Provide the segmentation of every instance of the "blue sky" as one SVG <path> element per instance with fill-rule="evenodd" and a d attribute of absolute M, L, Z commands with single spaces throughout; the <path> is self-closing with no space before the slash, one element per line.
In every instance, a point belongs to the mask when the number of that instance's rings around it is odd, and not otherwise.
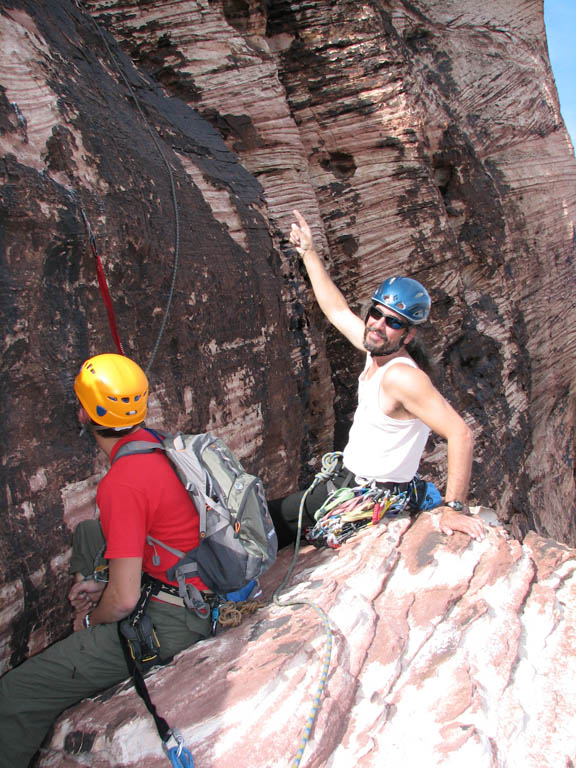
<path fill-rule="evenodd" d="M 562 115 L 574 146 L 576 142 L 576 0 L 544 0 L 544 12 L 549 54 L 559 96 Z"/>

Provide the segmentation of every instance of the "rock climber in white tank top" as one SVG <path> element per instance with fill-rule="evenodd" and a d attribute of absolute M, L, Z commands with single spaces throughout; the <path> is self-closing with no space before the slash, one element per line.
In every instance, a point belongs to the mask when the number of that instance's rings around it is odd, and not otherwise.
<path fill-rule="evenodd" d="M 446 439 L 448 448 L 447 484 L 444 496 L 444 506 L 439 507 L 441 529 L 446 535 L 459 530 L 478 540 L 484 537 L 483 521 L 468 515 L 466 503 L 473 457 L 473 440 L 471 431 L 464 421 L 433 385 L 430 379 L 409 355 L 405 347 L 416 335 L 417 327 L 428 319 L 431 298 L 421 284 L 411 278 L 394 277 L 382 282 L 372 297 L 372 304 L 364 321 L 350 309 L 343 295 L 331 279 L 314 248 L 310 229 L 305 219 L 298 211 L 293 211 L 297 221 L 292 226 L 290 238 L 304 261 L 318 304 L 328 319 L 355 347 L 368 353 L 366 365 L 359 381 L 359 401 L 344 455 L 344 464 L 357 478 L 385 482 L 409 482 L 416 472 L 430 429 Z"/>
<path fill-rule="evenodd" d="M 391 366 L 397 364 L 409 365 L 416 368 L 416 363 L 409 357 L 402 356 L 392 358 L 368 378 L 368 373 L 372 367 L 372 356 L 368 355 L 365 368 L 359 379 L 358 396 L 358 406 L 355 413 L 347 444 L 344 450 L 344 465 L 353 472 L 359 484 L 369 481 L 385 483 L 403 483 L 410 482 L 417 472 L 421 456 L 424 450 L 430 431 L 429 427 L 419 419 L 398 419 L 386 414 L 381 408 L 382 378 Z"/>

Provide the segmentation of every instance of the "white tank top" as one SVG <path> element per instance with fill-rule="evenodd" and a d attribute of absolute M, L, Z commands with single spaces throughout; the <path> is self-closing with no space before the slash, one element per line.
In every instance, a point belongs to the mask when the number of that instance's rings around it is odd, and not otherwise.
<path fill-rule="evenodd" d="M 363 374 L 359 377 L 358 403 L 348 441 L 343 453 L 344 466 L 355 474 L 357 482 L 371 481 L 404 483 L 410 481 L 416 473 L 430 432 L 430 428 L 418 419 L 394 419 L 382 412 L 379 402 L 379 394 L 382 377 L 388 368 L 396 362 L 418 367 L 411 358 L 405 357 L 394 358 L 384 365 L 368 380 L 363 379 L 364 374 L 373 361 L 368 354 Z"/>

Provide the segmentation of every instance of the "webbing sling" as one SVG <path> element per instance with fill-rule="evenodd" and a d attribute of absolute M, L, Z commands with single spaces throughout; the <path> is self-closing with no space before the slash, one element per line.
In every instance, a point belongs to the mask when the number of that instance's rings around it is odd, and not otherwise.
<path fill-rule="evenodd" d="M 167 741 L 170 738 L 171 730 L 166 721 L 158 715 L 155 707 L 150 698 L 141 668 L 141 663 L 136 661 L 131 652 L 128 641 L 122 631 L 121 626 L 123 622 L 118 622 L 117 625 L 120 641 L 129 671 L 134 680 L 135 687 L 153 718 L 155 722 L 159 735 L 163 742 Z M 133 612 L 126 620 L 133 626 L 138 622 L 144 613 L 152 595 L 159 590 L 155 587 L 152 582 L 145 581 L 139 600 Z"/>
<path fill-rule="evenodd" d="M 134 682 L 135 689 L 142 699 L 153 719 L 162 743 L 162 747 L 166 755 L 172 764 L 173 768 L 193 768 L 194 764 L 191 753 L 184 746 L 182 736 L 178 730 L 170 727 L 164 718 L 159 715 L 150 697 L 142 671 L 141 665 L 135 660 L 130 650 L 128 641 L 121 629 L 122 622 L 118 622 L 117 625 L 120 642 L 129 672 Z M 144 581 L 144 585 L 138 602 L 128 621 L 134 618 L 136 623 L 145 612 L 148 603 L 153 595 L 158 592 L 161 583 L 151 577 L 146 577 Z M 171 737 L 175 740 L 176 746 L 168 749 L 167 744 Z M 167 663 L 167 659 L 162 663 Z"/>
<path fill-rule="evenodd" d="M 153 718 L 161 740 L 165 743 L 170 737 L 172 732 L 167 722 L 158 713 L 155 706 L 151 700 L 148 691 L 145 681 L 139 666 L 132 657 L 126 641 L 120 628 L 120 622 L 118 622 L 118 631 L 121 644 L 129 671 L 134 681 L 134 685 L 136 690 L 143 700 L 148 710 Z"/>
<path fill-rule="evenodd" d="M 119 355 L 125 355 L 117 328 L 114 310 L 105 275 L 103 268 L 96 246 L 96 241 L 88 219 L 84 209 L 80 207 L 81 212 L 87 229 L 92 252 L 95 260 L 96 266 L 97 277 L 100 290 L 106 309 L 111 333 Z"/>

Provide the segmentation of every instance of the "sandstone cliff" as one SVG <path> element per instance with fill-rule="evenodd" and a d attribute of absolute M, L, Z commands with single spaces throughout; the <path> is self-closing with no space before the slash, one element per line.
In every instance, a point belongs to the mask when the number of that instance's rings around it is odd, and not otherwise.
<path fill-rule="evenodd" d="M 574 546 L 574 327 L 576 160 L 561 118 L 547 55 L 541 0 L 338 2 L 126 1 L 4 0 L 0 14 L 1 49 L 0 128 L 2 203 L 2 476 L 6 511 L 1 520 L 0 627 L 2 670 L 41 648 L 69 627 L 65 574 L 71 530 L 79 519 L 94 515 L 93 495 L 104 467 L 89 444 L 78 439 L 72 381 L 79 364 L 88 354 L 113 350 L 83 216 L 89 221 L 103 259 L 125 350 L 150 370 L 153 392 L 151 424 L 220 433 L 265 480 L 272 497 L 308 480 L 314 457 L 344 440 L 360 361 L 322 323 L 286 235 L 292 207 L 298 206 L 310 219 L 334 277 L 356 308 L 383 274 L 406 271 L 427 283 L 434 298 L 433 322 L 423 337 L 439 366 L 438 383 L 473 428 L 478 443 L 472 497 L 495 508 L 520 539 L 529 529 Z M 432 441 L 424 468 L 441 486 L 444 455 L 442 445 Z"/>
<path fill-rule="evenodd" d="M 409 528 L 406 519 L 393 522 L 386 528 L 368 528 L 338 551 L 302 551 L 293 580 L 283 599 L 315 601 L 328 613 L 333 640 L 332 658 L 318 716 L 301 763 L 308 768 L 402 768 L 421 765 L 431 768 L 570 768 L 576 754 L 576 680 L 573 651 L 576 610 L 576 552 L 530 533 L 521 545 L 497 527 L 479 544 L 458 533 L 450 539 L 437 532 L 433 516 L 426 514 Z M 323 667 L 327 639 L 323 626 L 314 609 L 267 606 L 241 624 L 180 654 L 172 665 L 149 676 L 148 687 L 159 712 L 180 730 L 198 768 L 268 768 L 293 765 Z M 39 766 L 65 768 L 76 766 L 162 768 L 167 765 L 153 722 L 133 688 L 125 685 L 115 692 L 84 702 L 60 718 L 51 744 L 43 751 Z M 286 549 L 263 584 L 268 595 L 282 580 L 292 553 Z"/>

